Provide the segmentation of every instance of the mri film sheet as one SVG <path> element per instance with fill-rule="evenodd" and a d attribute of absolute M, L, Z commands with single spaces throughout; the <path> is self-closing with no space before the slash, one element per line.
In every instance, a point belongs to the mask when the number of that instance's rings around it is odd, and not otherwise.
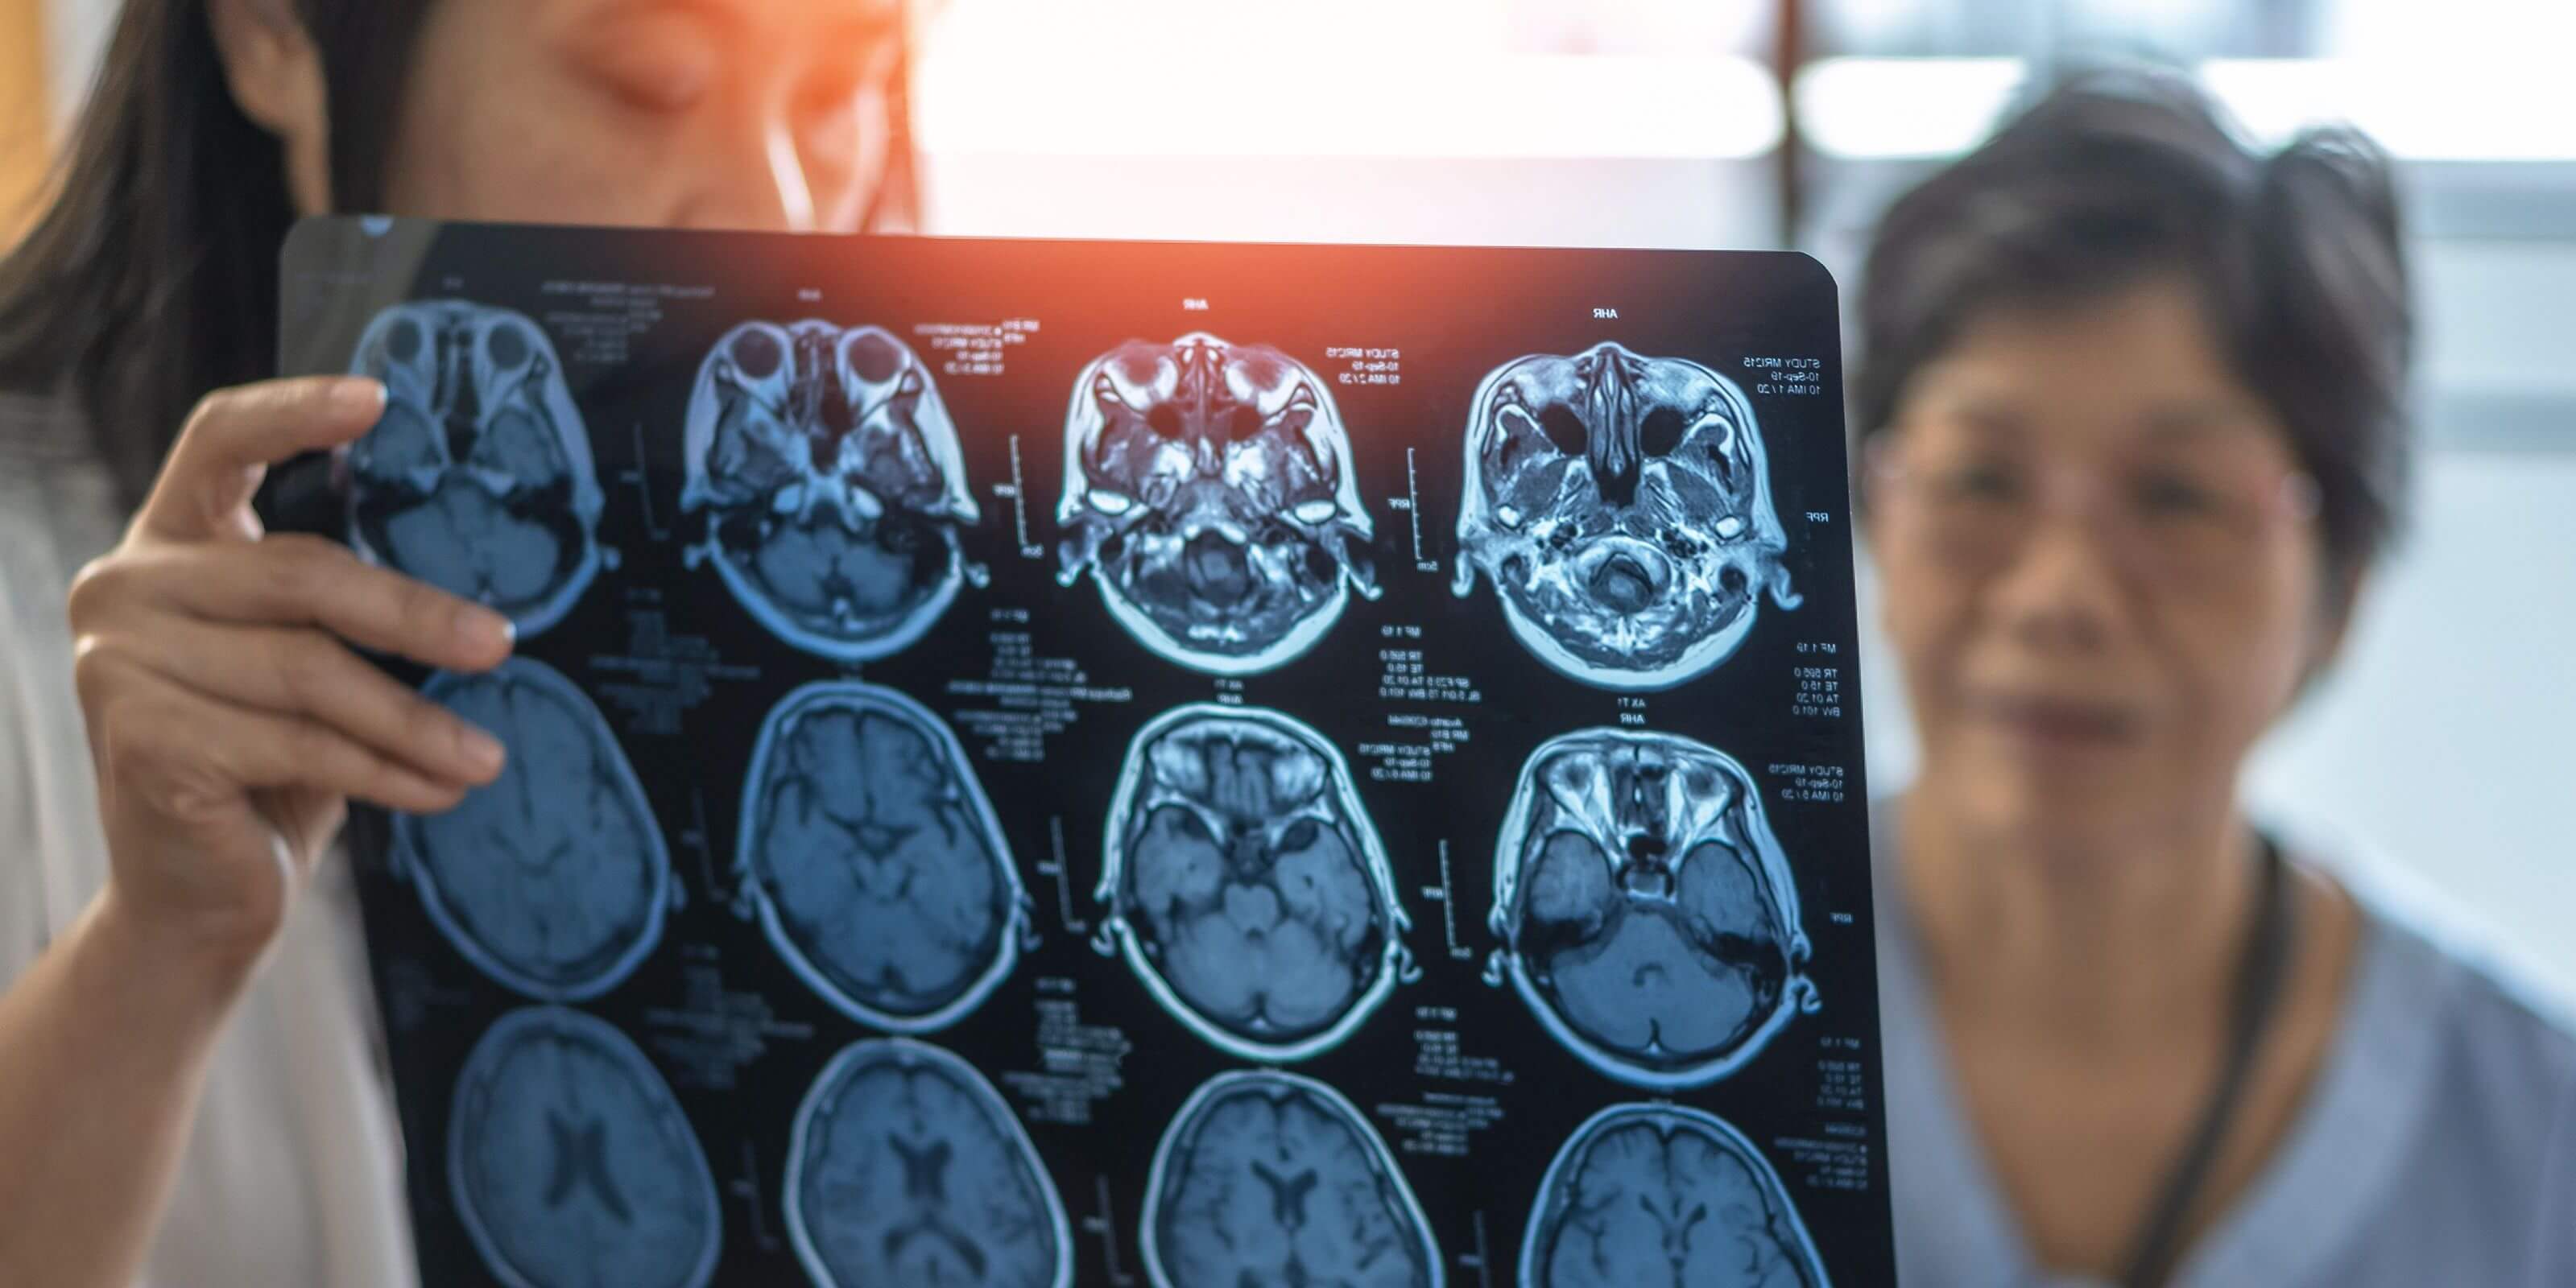
<path fill-rule="evenodd" d="M 423 1282 L 520 1288 L 801 1283 L 879 1288 L 1559 1288 L 1892 1283 L 1868 818 L 1835 287 L 1812 261 L 1790 254 L 784 237 L 344 219 L 301 224 L 283 261 L 283 371 L 376 375 L 391 395 L 382 422 L 349 446 L 271 470 L 262 517 L 510 616 L 515 654 L 488 673 L 385 669 L 509 748 L 500 779 L 433 817 L 355 809 L 346 835 L 396 1094 Z"/>

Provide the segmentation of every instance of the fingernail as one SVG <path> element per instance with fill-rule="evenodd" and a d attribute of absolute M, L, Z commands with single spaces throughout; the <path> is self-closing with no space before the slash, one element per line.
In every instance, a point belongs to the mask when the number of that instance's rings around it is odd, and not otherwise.
<path fill-rule="evenodd" d="M 379 417 L 385 408 L 388 396 L 385 385 L 379 380 L 363 377 L 350 377 L 340 382 L 331 392 L 330 396 L 336 408 L 354 418 L 360 416 Z"/>
<path fill-rule="evenodd" d="M 472 766 L 485 775 L 496 774 L 504 762 L 506 753 L 502 744 L 488 733 L 471 725 L 463 725 L 460 732 L 460 745 L 465 756 Z"/>
<path fill-rule="evenodd" d="M 458 620 L 458 636 L 466 648 L 486 654 L 496 649 L 505 651 L 515 646 L 515 624 L 510 618 L 490 610 L 476 608 L 462 613 Z"/>

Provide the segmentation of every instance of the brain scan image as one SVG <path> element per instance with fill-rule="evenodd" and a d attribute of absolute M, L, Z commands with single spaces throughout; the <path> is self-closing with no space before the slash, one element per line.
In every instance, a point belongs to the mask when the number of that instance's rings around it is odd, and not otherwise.
<path fill-rule="evenodd" d="M 704 1153 L 668 1085 L 632 1041 L 604 1021 L 574 1010 L 547 1006 L 521 1009 L 499 1019 L 474 1047 L 456 1084 L 449 1126 L 448 1165 L 451 1194 L 471 1240 L 496 1278 L 514 1288 L 694 1288 L 709 1282 L 722 1244 L 718 1192 Z"/>
<path fill-rule="evenodd" d="M 953 1054 L 909 1039 L 863 1039 L 840 1052 L 817 1080 L 794 1120 L 784 1202 L 791 1239 L 813 1282 L 832 1288 L 1062 1288 L 1072 1283 L 1073 1250 L 1064 1206 L 1031 1140 L 1002 1097 L 971 1066 Z"/>
<path fill-rule="evenodd" d="M 442 815 L 394 817 L 393 862 L 413 883 L 432 922 L 461 954 L 496 982 L 541 1001 L 579 1001 L 600 995 L 621 981 L 659 944 L 667 909 L 680 898 L 664 841 L 642 787 L 596 706 L 567 677 L 528 657 L 512 657 L 490 673 L 435 675 L 421 692 L 502 741 L 510 754 L 500 776 Z"/>
<path fill-rule="evenodd" d="M 1380 594 L 1366 550 L 1374 531 L 1359 494 L 1348 435 L 1327 386 L 1312 370 L 1277 349 L 1192 332 L 1167 345 L 1132 341 L 1094 360 L 1077 379 L 1067 418 L 1064 490 L 1057 517 L 1070 534 L 1061 546 L 1061 581 L 1068 586 L 1089 570 L 1114 618 L 1150 650 L 1176 664 L 1215 674 L 1238 675 L 1276 668 L 1305 652 L 1337 622 L 1353 588 L 1372 600 Z"/>
<path fill-rule="evenodd" d="M 1746 1063 L 1798 1012 L 1817 1009 L 1816 992 L 1801 971 L 1810 949 L 1800 926 L 1793 876 L 1761 809 L 1759 787 L 1741 765 L 1713 748 L 1673 735 L 1599 728 L 1543 743 L 1524 766 L 1498 842 L 1491 929 L 1501 942 L 1487 973 L 1493 984 L 1507 977 L 1553 1037 L 1604 1075 L 1632 1085 L 1665 1091 L 1707 1085 Z"/>
<path fill-rule="evenodd" d="M 700 367 L 685 422 L 683 509 L 709 514 L 708 538 L 691 560 L 711 560 L 740 604 L 771 633 L 794 647 L 845 663 L 892 655 L 920 637 L 943 613 L 965 580 L 983 577 L 962 555 L 957 529 L 980 518 L 966 478 L 958 434 L 926 366 L 886 329 L 809 320 L 786 325 L 746 321 L 724 335 Z"/>
<path fill-rule="evenodd" d="M 1576 356 L 1525 356 L 1489 373 L 1476 394 L 1466 436 L 1466 471 L 1454 591 L 1466 596 L 1480 572 L 1495 584 L 1509 628 L 1534 655 L 1569 677 L 1612 690 L 1653 690 L 1681 684 L 1720 664 L 1750 633 L 1764 589 L 1783 610 L 1799 605 L 1780 559 L 1788 546 L 1771 501 L 1764 448 L 1751 407 L 1734 384 L 1705 366 L 1682 359 L 1644 357 L 1608 341 Z"/>
<path fill-rule="evenodd" d="M 783 959 L 822 996 L 862 1024 L 895 1032 L 927 1033 L 970 1013 L 1009 972 L 1029 927 L 1027 902 L 1001 826 L 961 744 L 939 717 L 899 692 L 854 681 L 825 681 L 796 689 L 771 713 L 755 746 L 743 807 L 736 861 L 746 898 Z"/>
<path fill-rule="evenodd" d="M 362 333 L 350 370 L 383 381 L 389 398 L 381 422 L 349 449 L 348 537 L 360 556 L 493 608 L 512 619 L 523 639 L 543 631 L 565 615 L 593 579 L 603 558 L 595 534 L 604 503 L 583 423 L 550 340 L 533 321 L 511 310 L 457 301 L 421 301 L 387 307 Z"/>
<path fill-rule="evenodd" d="M 1666 1104 L 1614 1105 L 1591 1119 L 1562 1147 L 1546 1174 L 1525 1231 L 1518 1280 L 1524 1288 L 1827 1288 L 1820 1257 L 1778 1176 L 1740 1131 L 1706 1111 Z"/>
<path fill-rule="evenodd" d="M 1156 1288 L 1295 1286 L 1343 1288 L 1441 1288 L 1443 1261 L 1423 1211 L 1382 1139 L 1346 1098 L 1322 1082 L 1273 1070 L 1221 1073 L 1192 1096 L 1165 1132 L 1152 1164 L 1140 1235 L 1149 1278 Z"/>
<path fill-rule="evenodd" d="M 1302 1059 L 1340 1044 L 1412 969 L 1401 939 L 1410 922 L 1398 903 L 1391 865 L 1340 753 L 1312 729 L 1276 711 L 1194 703 L 1148 723 L 1132 743 L 1115 792 L 1105 840 L 1106 862 L 1095 896 L 1111 909 L 1097 946 L 1121 952 L 1158 1002 L 1206 1041 L 1242 1059 L 1270 1061 Z"/>

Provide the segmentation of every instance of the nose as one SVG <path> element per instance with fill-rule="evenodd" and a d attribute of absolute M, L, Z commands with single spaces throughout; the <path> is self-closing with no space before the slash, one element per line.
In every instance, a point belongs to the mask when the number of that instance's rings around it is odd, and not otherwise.
<path fill-rule="evenodd" d="M 2121 612 L 2125 572 L 2100 525 L 2081 513 L 2067 513 L 2051 506 L 2033 525 L 1989 583 L 1990 604 L 2007 630 L 2026 644 L 2048 651 L 2092 651 L 2109 639 Z"/>

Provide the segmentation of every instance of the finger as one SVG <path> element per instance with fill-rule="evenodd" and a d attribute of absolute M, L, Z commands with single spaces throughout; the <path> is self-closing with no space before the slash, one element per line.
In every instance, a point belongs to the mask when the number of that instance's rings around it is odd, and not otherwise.
<path fill-rule="evenodd" d="M 505 615 L 401 574 L 367 564 L 346 549 L 321 538 L 287 533 L 247 545 L 197 545 L 156 553 L 150 580 L 163 602 L 194 616 L 216 622 L 317 626 L 368 650 L 400 656 L 442 670 L 482 671 L 499 664 L 512 650 L 515 629 Z"/>
<path fill-rule="evenodd" d="M 291 627 L 217 625 L 183 617 L 156 631 L 124 633 L 89 647 L 123 650 L 138 662 L 202 694 L 242 706 L 306 718 L 328 726 L 387 757 L 439 780 L 480 785 L 497 777 L 506 756 L 500 742 L 447 709 L 421 697 L 319 630 Z"/>
<path fill-rule="evenodd" d="M 143 674 L 129 678 L 106 708 L 103 741 L 114 779 L 141 789 L 151 807 L 176 820 L 216 817 L 230 800 L 255 789 L 289 789 L 367 801 L 402 813 L 431 814 L 454 808 L 471 785 L 442 780 L 395 761 L 319 722 L 226 703 L 157 675 Z"/>
<path fill-rule="evenodd" d="M 243 513 L 267 466 L 299 454 L 348 443 L 372 428 L 383 415 L 386 395 L 383 383 L 370 378 L 337 376 L 265 381 L 213 393 L 200 403 L 183 428 L 136 522 L 147 530 L 176 539 L 207 539 L 241 534 Z"/>

